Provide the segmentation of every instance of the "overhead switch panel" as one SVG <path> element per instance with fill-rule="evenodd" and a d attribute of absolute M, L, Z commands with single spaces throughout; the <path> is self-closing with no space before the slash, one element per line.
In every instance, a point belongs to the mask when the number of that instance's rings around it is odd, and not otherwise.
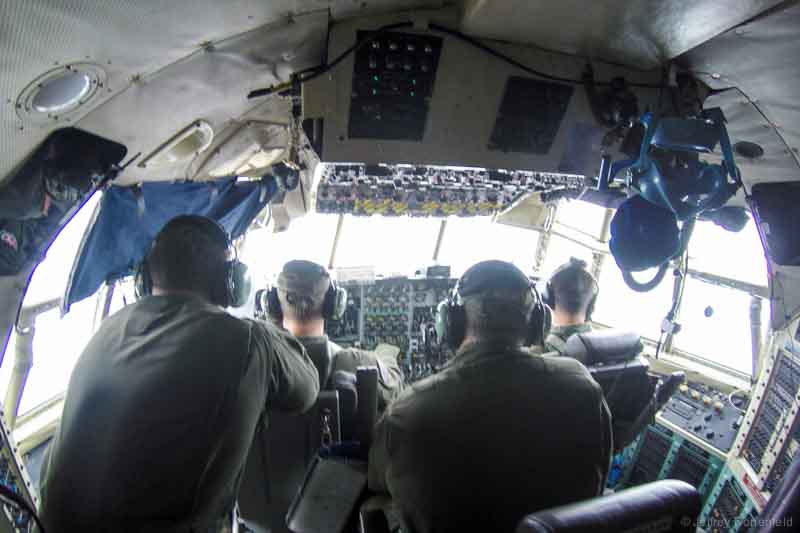
<path fill-rule="evenodd" d="M 358 50 L 355 58 L 348 133 L 350 138 L 422 141 L 443 40 L 435 36 L 398 33 L 388 33 L 374 39 Z M 359 31 L 357 35 L 358 43 L 368 37 L 371 32 Z"/>

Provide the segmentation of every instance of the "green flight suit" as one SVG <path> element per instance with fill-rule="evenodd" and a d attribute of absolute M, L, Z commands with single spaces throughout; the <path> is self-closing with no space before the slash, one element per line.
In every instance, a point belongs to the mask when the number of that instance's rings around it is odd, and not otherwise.
<path fill-rule="evenodd" d="M 588 321 L 581 324 L 562 326 L 553 326 L 550 331 L 548 336 L 545 341 L 545 351 L 550 352 L 556 352 L 560 355 L 565 356 L 567 340 L 573 335 L 592 331 L 592 326 Z"/>
<path fill-rule="evenodd" d="M 343 348 L 329 340 L 327 336 L 318 337 L 299 337 L 300 342 L 304 345 L 312 361 L 319 371 L 319 379 L 322 389 L 327 389 L 331 387 L 330 379 L 335 371 L 345 371 L 355 374 L 358 367 L 363 366 L 378 367 L 378 412 L 383 412 L 388 405 L 403 387 L 402 374 L 397 359 L 399 348 L 386 344 L 382 344 L 376 347 L 374 351 L 369 351 L 353 348 Z"/>
<path fill-rule="evenodd" d="M 460 349 L 455 359 L 442 372 L 420 381 L 403 391 L 393 402 L 378 423 L 369 459 L 369 487 L 376 492 L 389 492 L 402 520 L 417 533 L 476 531 L 514 531 L 519 521 L 528 513 L 597 496 L 603 491 L 610 463 L 612 449 L 610 415 L 601 390 L 583 365 L 572 359 L 532 354 L 520 348 L 488 344 L 474 344 Z"/>
<path fill-rule="evenodd" d="M 274 409 L 295 414 L 307 410 L 315 402 L 319 391 L 317 371 L 300 343 L 289 334 L 265 323 L 238 319 L 192 295 L 148 296 L 107 318 L 81 354 L 69 382 L 60 426 L 55 434 L 42 475 L 42 517 L 49 533 L 105 530 L 109 531 L 190 532 L 219 531 L 236 500 L 242 471 L 258 423 L 264 411 Z"/>

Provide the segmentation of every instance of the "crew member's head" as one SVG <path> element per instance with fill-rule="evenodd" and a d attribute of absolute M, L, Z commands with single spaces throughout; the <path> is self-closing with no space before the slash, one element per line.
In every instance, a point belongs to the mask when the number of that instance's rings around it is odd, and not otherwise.
<path fill-rule="evenodd" d="M 549 317 L 535 289 L 527 276 L 512 264 L 501 261 L 484 261 L 473 266 L 464 273 L 449 299 L 442 304 L 439 309 L 440 333 L 453 348 L 476 342 L 489 342 L 510 346 L 541 344 L 549 327 Z"/>
<path fill-rule="evenodd" d="M 590 319 L 599 288 L 596 280 L 589 270 L 586 262 L 572 257 L 570 261 L 561 266 L 551 275 L 547 289 L 547 302 L 553 309 L 553 324 L 557 326 L 577 325 L 585 322 Z"/>
<path fill-rule="evenodd" d="M 213 304 L 224 306 L 232 305 L 230 296 L 229 277 L 230 260 L 233 254 L 228 236 L 219 224 L 208 218 L 196 215 L 183 215 L 173 219 L 166 224 L 155 238 L 152 247 L 145 260 L 147 277 L 145 294 L 173 294 L 177 293 L 194 294 Z"/>
<path fill-rule="evenodd" d="M 297 336 L 320 336 L 324 335 L 325 318 L 323 309 L 328 292 L 331 287 L 331 277 L 324 267 L 314 262 L 303 260 L 294 260 L 286 263 L 278 277 L 277 284 L 277 293 L 280 304 L 280 310 L 284 327 L 293 334 Z"/>

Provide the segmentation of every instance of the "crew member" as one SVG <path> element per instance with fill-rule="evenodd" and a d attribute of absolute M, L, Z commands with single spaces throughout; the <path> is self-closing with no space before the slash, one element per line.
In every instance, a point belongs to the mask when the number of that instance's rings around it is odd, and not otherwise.
<path fill-rule="evenodd" d="M 559 267 L 551 276 L 545 291 L 544 300 L 553 310 L 553 326 L 545 342 L 546 351 L 564 355 L 566 351 L 566 343 L 571 335 L 591 331 L 592 327 L 589 321 L 599 292 L 599 286 L 594 276 L 589 272 L 587 262 L 572 257 L 570 261 Z"/>
<path fill-rule="evenodd" d="M 213 220 L 198 216 L 179 216 L 168 223 L 157 236 L 136 279 L 143 298 L 105 320 L 80 357 L 70 378 L 60 426 L 54 437 L 42 475 L 42 517 L 49 533 L 65 531 L 220 531 L 230 525 L 241 473 L 259 419 L 268 408 L 299 414 L 314 404 L 319 390 L 317 372 L 299 341 L 271 325 L 233 317 L 222 308 L 243 300 L 244 266 L 230 256 L 233 251 L 226 232 Z"/>
<path fill-rule="evenodd" d="M 318 370 L 321 388 L 332 388 L 331 378 L 335 372 L 342 371 L 354 374 L 359 366 L 377 366 L 379 381 L 378 409 L 382 412 L 402 386 L 402 376 L 397 360 L 399 349 L 387 344 L 381 344 L 372 352 L 351 348 L 342 348 L 328 339 L 325 333 L 325 319 L 340 319 L 345 310 L 347 302 L 347 292 L 335 284 L 325 268 L 313 262 L 302 260 L 294 260 L 286 263 L 278 277 L 277 286 L 269 292 L 267 306 L 270 317 L 296 336 L 305 347 Z"/>
<path fill-rule="evenodd" d="M 484 261 L 473 266 L 460 279 L 450 298 L 439 306 L 439 330 L 450 345 L 458 348 L 455 357 L 442 372 L 417 382 L 398 396 L 378 423 L 369 457 L 369 488 L 390 494 L 404 524 L 417 533 L 475 531 L 513 531 L 527 513 L 601 495 L 612 455 L 610 417 L 601 389 L 583 365 L 572 359 L 531 354 L 522 347 L 544 342 L 546 309 L 526 276 L 513 265 L 499 261 Z"/>

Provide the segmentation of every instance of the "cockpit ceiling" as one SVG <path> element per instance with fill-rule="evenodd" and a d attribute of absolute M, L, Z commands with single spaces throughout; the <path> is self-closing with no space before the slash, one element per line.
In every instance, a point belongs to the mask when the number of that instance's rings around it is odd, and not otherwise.
<path fill-rule="evenodd" d="M 768 181 L 800 180 L 800 103 L 797 98 L 800 87 L 800 64 L 797 60 L 800 55 L 800 3 L 794 1 L 723 34 L 693 49 L 678 60 L 681 65 L 689 69 L 706 84 L 717 90 L 734 89 L 718 93 L 705 103 L 707 107 L 717 105 L 722 106 L 728 120 L 732 142 L 747 140 L 760 144 L 764 150 L 763 156 L 751 161 L 740 159 L 745 185 Z"/>
<path fill-rule="evenodd" d="M 181 131 L 202 120 L 214 129 L 214 141 L 207 153 L 217 159 L 232 146 L 250 147 L 246 139 L 218 147 L 227 136 L 253 121 L 278 125 L 288 119 L 288 104 L 278 98 L 249 102 L 246 92 L 285 80 L 290 72 L 316 65 L 324 59 L 329 25 L 360 15 L 420 8 L 454 7 L 454 24 L 470 35 L 539 46 L 544 48 L 606 60 L 645 69 L 683 53 L 779 4 L 778 0 L 597 0 L 562 0 L 558 2 L 523 0 L 237 0 L 107 1 L 77 0 L 63 4 L 46 0 L 0 2 L 0 94 L 4 101 L 0 109 L 0 182 L 54 129 L 73 125 L 127 145 L 129 154 L 142 153 L 143 158 Z M 83 68 L 96 85 L 80 105 L 68 112 L 35 114 L 17 106 L 18 99 L 42 77 L 68 65 Z M 122 185 L 151 180 L 204 179 L 202 157 L 187 164 L 155 168 L 130 167 L 118 180 Z M 279 152 L 286 136 L 272 127 L 267 141 L 270 157 Z M 214 161 L 215 168 L 227 168 L 224 161 Z"/>
<path fill-rule="evenodd" d="M 656 68 L 663 62 L 674 58 L 778 4 L 781 0 L 580 0 L 539 1 L 531 0 L 466 0 L 461 29 L 472 36 L 536 45 L 555 51 L 609 61 L 646 70 Z"/>
<path fill-rule="evenodd" d="M 0 62 L 3 74 L 0 78 L 0 180 L 4 179 L 54 128 L 77 125 L 128 145 L 130 155 L 141 151 L 145 154 L 197 119 L 206 119 L 215 127 L 251 109 L 262 102 L 247 102 L 247 91 L 285 79 L 289 72 L 318 64 L 323 57 L 329 15 L 341 18 L 388 9 L 441 6 L 441 0 L 383 0 L 367 2 L 348 0 L 232 0 L 221 2 L 214 0 L 127 1 L 123 0 L 54 2 L 48 0 L 0 1 Z M 16 108 L 17 98 L 28 85 L 51 70 L 78 63 L 90 64 L 103 86 L 80 108 L 60 116 L 32 116 Z M 145 172 L 133 179 L 175 179 L 172 173 Z"/>

